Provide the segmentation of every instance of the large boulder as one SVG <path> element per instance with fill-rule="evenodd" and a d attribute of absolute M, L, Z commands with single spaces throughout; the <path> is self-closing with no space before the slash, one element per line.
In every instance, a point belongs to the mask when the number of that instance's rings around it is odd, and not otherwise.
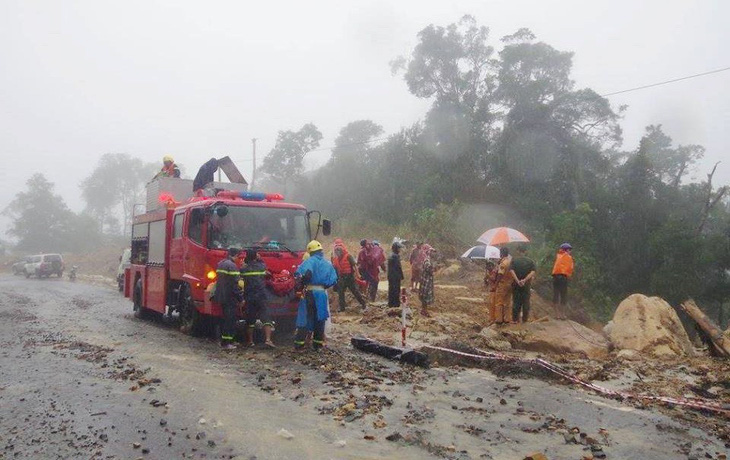
<path fill-rule="evenodd" d="M 507 326 L 500 330 L 514 348 L 545 353 L 562 354 L 576 354 L 591 358 L 601 359 L 607 356 L 610 344 L 603 335 L 575 322 L 568 320 L 551 320 L 547 321 L 538 321 L 524 324 Z"/>
<path fill-rule="evenodd" d="M 690 356 L 694 354 L 694 350 L 685 330 L 675 310 L 664 300 L 658 297 L 650 297 L 640 294 L 633 294 L 621 302 L 615 313 L 610 327 L 607 331 L 612 342 L 619 349 L 634 350 L 640 353 L 658 357 Z"/>

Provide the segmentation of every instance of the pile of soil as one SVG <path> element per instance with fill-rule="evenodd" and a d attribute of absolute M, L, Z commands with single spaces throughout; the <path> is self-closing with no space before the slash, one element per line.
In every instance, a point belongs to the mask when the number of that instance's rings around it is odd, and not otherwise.
<path fill-rule="evenodd" d="M 687 334 L 675 310 L 665 301 L 658 297 L 650 297 L 640 294 L 633 294 L 621 302 L 614 315 L 613 320 L 607 327 L 606 331 L 614 345 L 619 349 L 630 350 L 655 357 L 669 357 L 694 356 L 694 350 Z"/>

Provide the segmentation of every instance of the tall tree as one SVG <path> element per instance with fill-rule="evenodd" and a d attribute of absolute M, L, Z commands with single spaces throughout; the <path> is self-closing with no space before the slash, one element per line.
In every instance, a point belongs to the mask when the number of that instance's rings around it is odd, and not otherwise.
<path fill-rule="evenodd" d="M 37 173 L 28 179 L 26 183 L 27 189 L 17 193 L 14 199 L 2 213 L 12 219 L 8 233 L 17 239 L 17 248 L 27 251 L 61 251 L 67 248 L 67 243 L 66 239 L 73 215 L 66 205 L 62 198 L 54 193 L 54 184 L 48 181 L 44 175 Z"/>
<path fill-rule="evenodd" d="M 654 169 L 659 175 L 662 181 L 675 187 L 679 186 L 684 176 L 688 174 L 696 163 L 704 156 L 705 148 L 698 145 L 680 145 L 674 148 L 672 138 L 665 134 L 661 125 L 650 125 L 646 127 L 641 147 L 646 153 Z"/>
<path fill-rule="evenodd" d="M 155 165 L 145 163 L 140 159 L 125 153 L 110 154 L 102 155 L 93 173 L 81 182 L 82 196 L 86 202 L 88 212 L 96 218 L 99 228 L 113 233 L 113 229 L 108 225 L 117 221 L 118 214 L 114 211 L 121 207 L 122 227 L 122 234 L 128 235 L 134 206 L 141 201 L 144 191 L 144 186 L 154 173 Z"/>
<path fill-rule="evenodd" d="M 426 120 L 426 133 L 430 136 L 434 151 L 448 164 L 443 169 L 448 173 L 444 180 L 453 187 L 445 189 L 447 200 L 456 197 L 465 184 L 474 183 L 472 179 L 487 178 L 489 162 L 484 161 L 489 153 L 490 143 L 496 120 L 493 95 L 496 87 L 496 63 L 493 57 L 494 49 L 488 43 L 489 29 L 478 25 L 474 17 L 466 15 L 459 22 L 445 27 L 430 25 L 419 32 L 418 37 L 419 41 L 409 58 L 401 57 L 392 62 L 393 72 L 404 71 L 405 80 L 411 93 L 421 98 L 432 99 L 433 103 Z"/>
<path fill-rule="evenodd" d="M 271 177 L 280 182 L 285 182 L 300 175 L 303 171 L 304 166 L 303 162 L 307 153 L 317 148 L 323 136 L 314 124 L 308 122 L 297 131 L 279 131 L 275 146 L 264 159 L 261 171 L 270 175 Z"/>

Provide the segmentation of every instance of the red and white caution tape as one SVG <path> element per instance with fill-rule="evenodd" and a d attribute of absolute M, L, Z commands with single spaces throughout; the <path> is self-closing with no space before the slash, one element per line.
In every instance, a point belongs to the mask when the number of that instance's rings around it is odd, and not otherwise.
<path fill-rule="evenodd" d="M 700 398 L 677 398 L 649 395 L 639 395 L 627 392 L 612 390 L 581 379 L 562 368 L 541 358 L 529 359 L 520 358 L 497 353 L 478 350 L 481 354 L 469 353 L 442 347 L 427 345 L 422 348 L 427 348 L 477 360 L 492 360 L 510 362 L 517 362 L 536 365 L 579 385 L 598 393 L 615 398 L 642 401 L 649 401 L 672 405 L 681 406 L 699 410 L 705 410 L 730 416 L 730 404 L 724 404 Z"/>

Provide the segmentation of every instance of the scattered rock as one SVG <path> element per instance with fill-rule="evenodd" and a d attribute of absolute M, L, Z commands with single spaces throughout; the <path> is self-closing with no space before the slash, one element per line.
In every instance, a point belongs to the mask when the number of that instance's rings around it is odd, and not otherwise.
<path fill-rule="evenodd" d="M 571 320 L 550 320 L 509 326 L 502 328 L 501 332 L 510 342 L 514 348 L 547 353 L 562 354 L 579 354 L 589 358 L 603 359 L 608 355 L 609 343 L 603 335 Z"/>
<path fill-rule="evenodd" d="M 543 454 L 539 452 L 534 452 L 525 457 L 524 460 L 548 460 L 548 458 Z"/>
<path fill-rule="evenodd" d="M 283 428 L 279 430 L 279 431 L 277 434 L 278 436 L 283 438 L 289 440 L 293 439 L 295 436 L 290 432 Z"/>
<path fill-rule="evenodd" d="M 134 442 L 132 445 L 133 448 L 136 449 L 140 448 L 141 446 L 141 444 L 137 442 Z"/>
<path fill-rule="evenodd" d="M 167 424 L 167 420 L 165 419 L 160 419 L 159 423 L 161 427 L 162 426 L 166 426 Z"/>
<path fill-rule="evenodd" d="M 478 333 L 484 340 L 486 347 L 499 351 L 504 351 L 511 350 L 512 346 L 510 342 L 498 331 L 495 325 L 483 329 Z"/>
<path fill-rule="evenodd" d="M 385 437 L 385 439 L 392 442 L 396 442 L 402 440 L 403 438 L 401 434 L 397 432 L 395 432 Z"/>
<path fill-rule="evenodd" d="M 205 425 L 207 423 L 206 419 L 202 418 L 201 418 L 198 420 L 198 424 L 203 425 Z"/>
<path fill-rule="evenodd" d="M 348 443 L 344 440 L 339 440 L 335 442 L 332 444 L 336 447 L 342 448 L 346 446 L 347 444 Z"/>

